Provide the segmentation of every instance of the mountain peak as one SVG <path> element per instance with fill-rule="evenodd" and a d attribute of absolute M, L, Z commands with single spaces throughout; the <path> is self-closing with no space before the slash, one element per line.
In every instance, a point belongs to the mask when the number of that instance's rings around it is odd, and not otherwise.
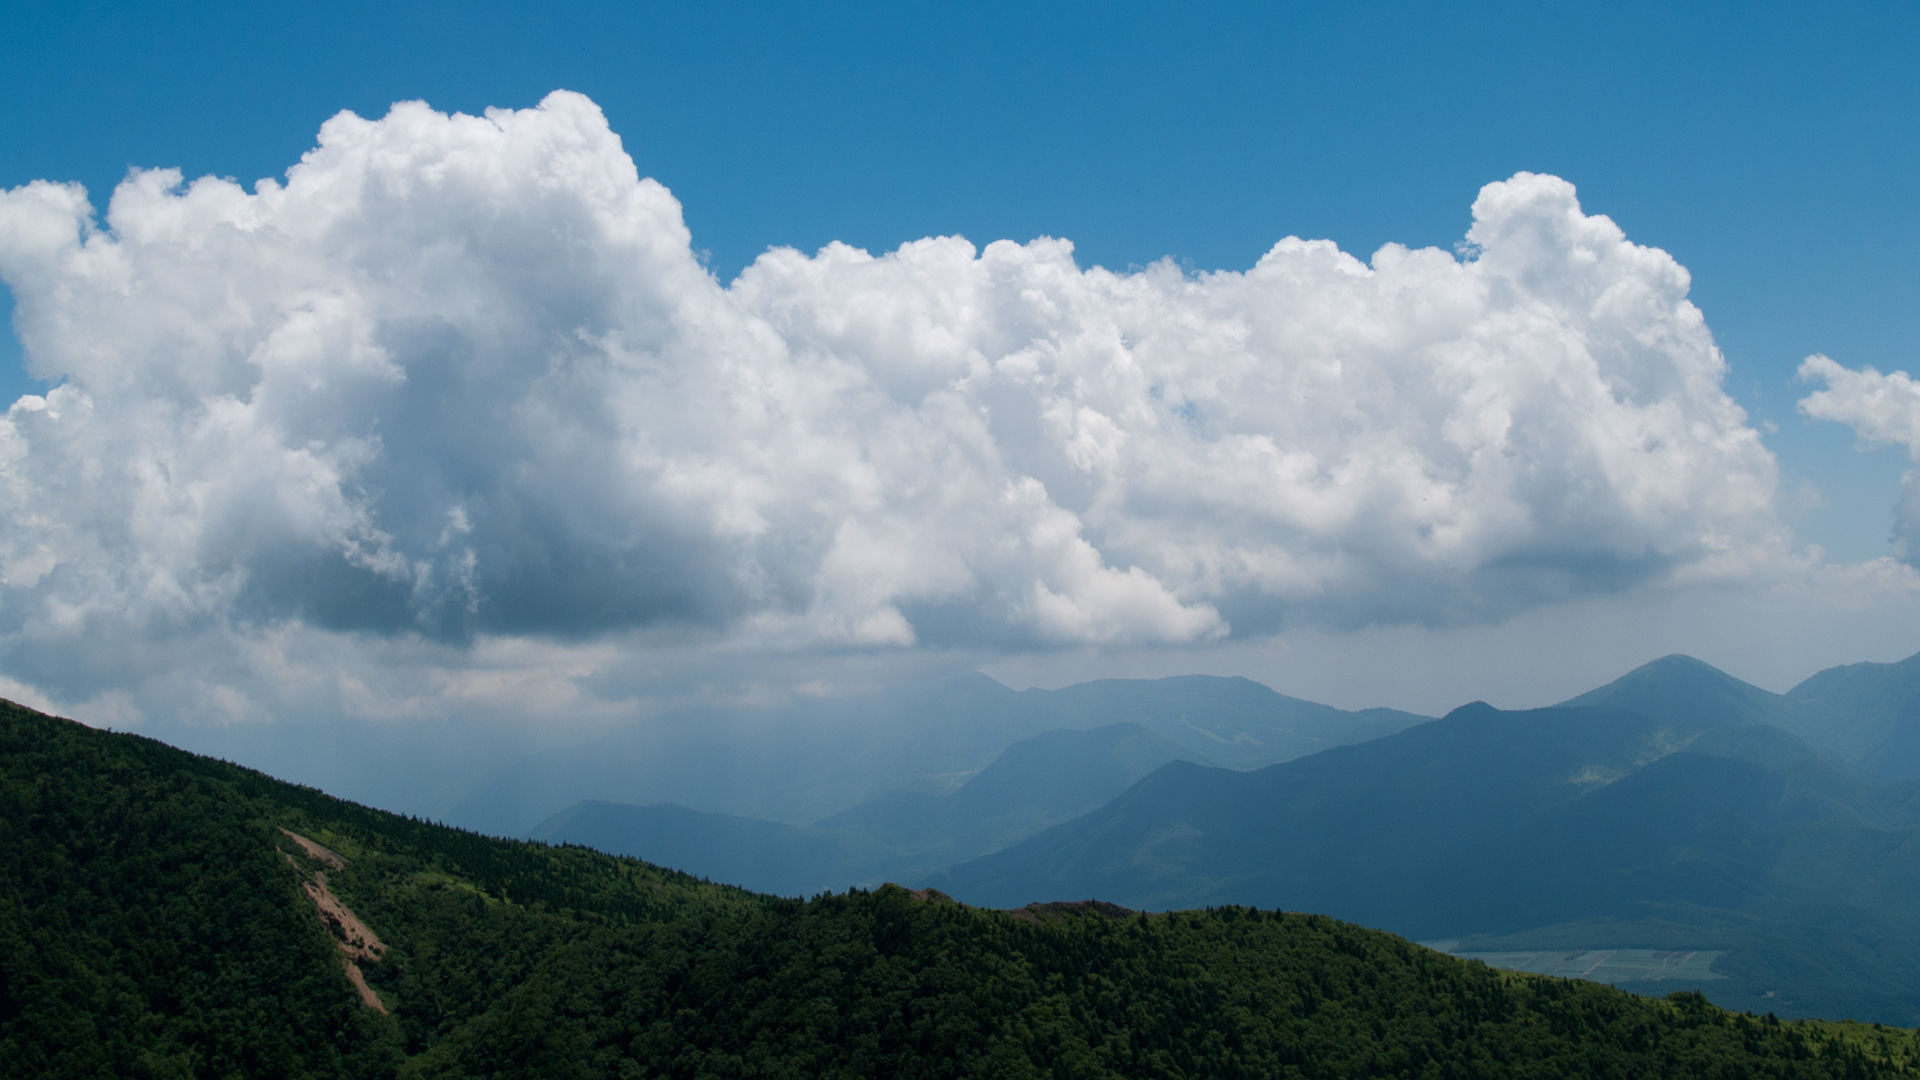
<path fill-rule="evenodd" d="M 1739 682 L 1709 663 L 1683 653 L 1672 653 L 1647 662 L 1620 677 L 1615 683 L 1638 678 L 1708 677 Z"/>
<path fill-rule="evenodd" d="M 1772 722 L 1781 709 L 1781 697 L 1738 679 L 1705 662 L 1683 654 L 1671 654 L 1643 664 L 1610 683 L 1560 703 L 1564 706 L 1605 706 L 1624 709 L 1694 729 Z"/>
<path fill-rule="evenodd" d="M 1671 653 L 1649 662 L 1637 670 L 1662 667 L 1688 667 L 1718 672 L 1718 669 L 1703 661 L 1683 653 Z"/>

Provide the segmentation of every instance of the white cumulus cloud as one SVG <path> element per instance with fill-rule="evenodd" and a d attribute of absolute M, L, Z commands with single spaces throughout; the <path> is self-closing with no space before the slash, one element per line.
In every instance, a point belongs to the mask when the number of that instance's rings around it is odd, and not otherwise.
<path fill-rule="evenodd" d="M 16 294 L 16 327 L 35 373 L 62 385 L 15 404 L 0 428 L 0 663 L 57 684 L 170 663 L 167 642 L 331 633 L 362 641 L 592 640 L 650 635 L 777 648 L 1179 643 L 1300 626 L 1470 622 L 1652 582 L 1740 577 L 1786 558 L 1773 459 L 1721 385 L 1726 368 L 1676 262 L 1581 209 L 1569 182 L 1525 172 L 1482 189 L 1462 254 L 1387 245 L 1365 263 L 1327 242 L 1283 239 L 1249 271 L 1189 274 L 1166 262 L 1130 274 L 1078 266 L 1070 243 L 922 239 L 880 256 L 845 246 L 767 252 L 729 285 L 702 268 L 673 195 L 642 176 L 592 101 L 559 91 L 533 109 L 449 116 L 406 102 L 378 121 L 341 113 L 281 183 L 132 173 L 99 220 L 80 187 L 41 181 L 0 194 L 0 274 Z"/>
<path fill-rule="evenodd" d="M 1856 370 L 1847 368 L 1826 356 L 1817 354 L 1806 358 L 1798 370 L 1802 380 L 1822 380 L 1827 388 L 1813 392 L 1799 402 L 1800 411 L 1811 417 L 1848 424 L 1863 442 L 1872 446 L 1905 445 L 1911 460 L 1920 466 L 1920 385 L 1905 372 L 1882 373 L 1870 366 Z M 1894 557 L 1906 563 L 1920 565 L 1920 469 L 1908 469 L 1903 478 L 1901 499 L 1894 518 Z"/>

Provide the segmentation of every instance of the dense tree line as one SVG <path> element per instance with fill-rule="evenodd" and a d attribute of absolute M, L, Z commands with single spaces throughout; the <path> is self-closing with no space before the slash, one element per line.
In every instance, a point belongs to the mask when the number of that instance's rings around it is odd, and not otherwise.
<path fill-rule="evenodd" d="M 756 895 L 581 849 L 496 840 L 368 809 L 135 736 L 106 734 L 11 706 L 0 707 L 0 1073 L 36 1077 L 1289 1077 L 1833 1077 L 1919 1075 L 1913 1032 L 1730 1014 L 1691 994 L 1651 1000 L 1590 984 L 1503 973 L 1325 917 L 1234 908 L 1147 916 L 1097 904 L 1055 904 L 995 913 L 892 887 L 794 901 Z M 359 965 L 387 1012 L 362 1004 L 306 886 L 323 874 L 332 892 L 385 941 L 383 959 Z M 310 855 L 284 828 L 338 852 L 344 866 Z"/>

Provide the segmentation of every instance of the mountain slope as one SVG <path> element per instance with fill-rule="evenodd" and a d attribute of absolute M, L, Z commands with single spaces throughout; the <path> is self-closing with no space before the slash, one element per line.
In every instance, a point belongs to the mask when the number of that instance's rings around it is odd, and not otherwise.
<path fill-rule="evenodd" d="M 1914 1034 L 1728 1015 L 1692 995 L 1651 1001 L 1595 985 L 1502 973 L 1328 918 L 1233 909 L 1154 916 L 1080 903 L 990 913 L 893 887 L 799 902 L 761 897 L 585 850 L 494 840 L 367 809 L 136 737 L 99 732 L 0 704 L 0 1074 L 11 1076 L 623 1077 L 628 1076 L 900 1077 L 1079 1077 L 1477 1075 L 1914 1077 Z"/>
<path fill-rule="evenodd" d="M 914 877 L 1000 848 L 1102 805 L 1161 764 L 1180 757 L 1183 749 L 1135 724 L 1115 724 L 1100 728 L 1048 732 L 1016 743 L 951 795 L 890 791 L 810 826 L 794 826 L 738 816 L 698 812 L 673 803 L 641 807 L 586 800 L 538 824 L 527 838 L 579 844 L 683 868 L 698 875 L 780 895 L 796 896 Z"/>
<path fill-rule="evenodd" d="M 515 836 L 567 806 L 588 799 L 639 805 L 673 802 L 704 811 L 796 824 L 815 822 L 887 793 L 904 791 L 936 796 L 953 792 L 1015 743 L 1056 729 L 1087 729 L 1132 722 L 1183 748 L 1181 756 L 1238 768 L 1254 767 L 1385 734 L 1429 718 L 1382 709 L 1354 713 L 1286 697 L 1250 680 L 1196 676 L 1156 680 L 1109 680 L 1059 689 L 1015 691 L 977 673 L 929 686 L 901 688 L 862 697 L 795 701 L 776 705 L 690 711 L 668 715 L 578 746 L 527 754 L 482 782 L 446 813 L 450 821 L 482 831 Z"/>
<path fill-rule="evenodd" d="M 953 793 L 940 797 L 915 793 L 873 800 L 816 823 L 813 830 L 872 845 L 920 867 L 943 866 L 1000 848 L 1102 805 L 1163 764 L 1184 757 L 1184 748 L 1134 723 L 1118 723 L 1097 728 L 1055 730 L 1017 742 Z"/>
<path fill-rule="evenodd" d="M 1816 745 L 1828 746 L 1839 756 L 1878 773 L 1920 779 L 1920 653 L 1894 664 L 1864 663 L 1827 669 L 1798 684 L 1784 696 L 1796 708 L 1780 724 Z"/>
<path fill-rule="evenodd" d="M 1686 716 L 1689 723 L 1728 724 L 1765 723 L 1788 731 L 1833 758 L 1881 775 L 1920 779 L 1920 658 L 1919 654 L 1896 663 L 1863 663 L 1831 668 L 1813 675 L 1783 695 L 1770 693 L 1727 675 L 1695 659 L 1675 655 L 1656 660 L 1609 684 L 1562 703 L 1569 706 L 1601 705 L 1632 710 L 1669 721 Z"/>
<path fill-rule="evenodd" d="M 1038 698 L 1063 727 L 1118 722 L 1137 723 L 1185 749 L 1185 758 L 1230 768 L 1247 769 L 1273 764 L 1334 747 L 1371 740 L 1426 721 L 1431 717 L 1382 708 L 1349 711 L 1286 696 L 1246 678 L 1195 675 L 1149 680 L 1099 680 L 1050 691 L 1025 691 L 1022 696 Z"/>
<path fill-rule="evenodd" d="M 1638 761 L 1670 748 L 1670 726 L 1636 713 L 1597 709 L 1506 713 L 1478 703 L 1385 739 L 1329 751 L 1251 773 L 1181 763 L 1166 765 L 1107 807 L 1008 850 L 954 869 L 955 894 L 1003 905 L 1047 895 L 1104 895 L 1131 906 L 1163 908 L 1222 902 L 1230 895 L 1251 902 L 1350 910 L 1362 921 L 1397 915 L 1396 885 L 1413 866 L 1445 863 L 1494 836 L 1512 830 L 1538 809 L 1576 798 L 1591 784 L 1624 774 Z"/>
<path fill-rule="evenodd" d="M 449 821 L 484 832 L 515 836 L 571 804 L 587 799 L 636 804 L 675 802 L 705 811 L 801 824 L 842 810 L 887 789 L 948 792 L 1014 742 L 1059 725 L 1035 714 L 1014 691 L 978 673 L 925 686 L 913 686 L 849 698 L 796 700 L 769 705 L 681 710 L 576 745 L 526 753 L 480 782 L 446 812 Z"/>
<path fill-rule="evenodd" d="M 1692 657 L 1676 654 L 1647 663 L 1612 682 L 1562 703 L 1562 707 L 1608 707 L 1638 712 L 1657 719 L 1696 728 L 1757 724 L 1779 724 L 1793 708 L 1787 698 L 1748 684 Z"/>
<path fill-rule="evenodd" d="M 1105 808 L 927 880 L 969 902 L 1002 905 L 1055 896 L 1098 895 L 1150 909 L 1237 902 L 1316 910 L 1421 938 L 1472 938 L 1506 947 L 1726 948 L 1729 980 L 1705 988 L 1720 999 L 1787 1011 L 1865 1015 L 1891 1022 L 1920 1021 L 1920 891 L 1920 785 L 1871 783 L 1768 725 L 1703 727 L 1730 715 L 1725 709 L 1675 709 L 1665 718 L 1597 706 L 1506 712 L 1475 704 L 1398 735 L 1245 774 L 1178 763 L 1163 767 Z"/>

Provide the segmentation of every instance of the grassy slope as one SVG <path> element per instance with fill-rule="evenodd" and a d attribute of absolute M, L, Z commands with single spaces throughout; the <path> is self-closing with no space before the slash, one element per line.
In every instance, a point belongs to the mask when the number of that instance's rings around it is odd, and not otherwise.
<path fill-rule="evenodd" d="M 0 705 L 0 1072 L 21 1076 L 1355 1076 L 1793 1076 L 1912 1075 L 1913 1033 L 1734 1016 L 1693 997 L 1646 1000 L 1594 985 L 1503 974 L 1328 918 L 1232 908 L 1146 917 L 1096 905 L 1056 905 L 1015 914 L 977 910 L 891 887 L 800 902 L 761 897 L 580 849 L 493 840 L 367 809 L 137 737 L 105 733 Z M 386 941 L 385 959 L 364 968 L 391 1015 L 361 1005 L 300 881 L 322 869 L 336 895 Z M 285 827 L 345 855 L 343 869 L 320 865 L 279 832 Z"/>

